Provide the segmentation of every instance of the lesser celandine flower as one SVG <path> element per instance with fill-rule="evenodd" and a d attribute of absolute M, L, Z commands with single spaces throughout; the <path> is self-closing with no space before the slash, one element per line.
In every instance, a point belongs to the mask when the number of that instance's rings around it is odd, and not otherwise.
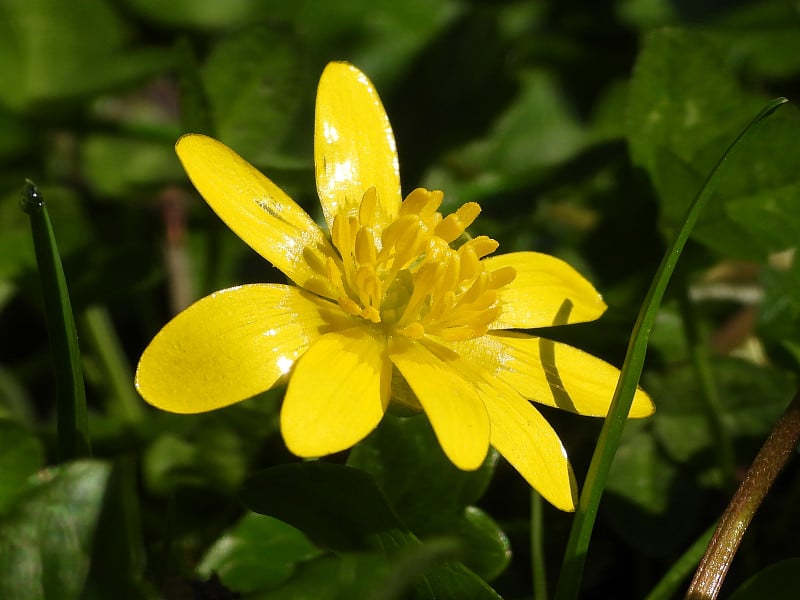
<path fill-rule="evenodd" d="M 347 63 L 330 63 L 321 75 L 316 104 L 315 157 L 317 188 L 327 229 L 321 228 L 278 187 L 224 144 L 201 135 L 186 135 L 177 142 L 176 151 L 195 187 L 234 232 L 287 276 L 295 285 L 266 284 L 244 285 L 216 292 L 183 311 L 162 329 L 142 355 L 135 380 L 139 391 L 150 404 L 177 413 L 197 413 L 223 407 L 264 391 L 290 377 L 279 421 L 287 448 L 301 457 L 316 457 L 348 449 L 376 428 L 392 400 L 425 412 L 447 457 L 462 470 L 477 469 L 492 445 L 550 502 L 563 510 L 574 510 L 574 478 L 561 440 L 529 400 L 587 415 L 606 415 L 619 373 L 613 366 L 567 345 L 511 331 L 594 320 L 607 308 L 592 285 L 563 261 L 534 251 L 491 256 L 499 244 L 485 235 L 469 239 L 463 234 L 481 210 L 471 202 L 445 217 L 438 211 L 443 193 L 417 188 L 402 200 L 394 136 L 378 95 L 365 75 Z M 648 396 L 638 390 L 629 416 L 644 417 L 654 411 Z"/>

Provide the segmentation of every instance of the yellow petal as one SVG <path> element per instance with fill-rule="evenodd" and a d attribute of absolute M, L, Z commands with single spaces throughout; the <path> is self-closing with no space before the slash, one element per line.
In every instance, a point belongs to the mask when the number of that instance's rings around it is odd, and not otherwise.
<path fill-rule="evenodd" d="M 363 326 L 324 335 L 315 342 L 298 362 L 290 381 L 281 411 L 281 430 L 288 449 L 298 456 L 307 457 L 322 456 L 350 448 L 370 433 L 381 420 L 389 401 L 391 377 L 391 364 L 386 354 L 385 339 L 374 336 Z"/>
<path fill-rule="evenodd" d="M 325 218 L 330 228 L 336 215 L 343 210 L 349 215 L 355 216 L 364 194 L 372 187 L 376 188 L 381 213 L 378 217 L 384 226 L 397 216 L 401 200 L 398 162 L 394 137 L 389 121 L 378 95 L 368 78 L 354 66 L 339 61 L 327 64 L 319 82 L 316 103 L 314 153 L 315 157 L 317 188 Z"/>
<path fill-rule="evenodd" d="M 608 411 L 620 373 L 618 369 L 596 357 L 568 345 L 537 337 L 508 332 L 495 332 L 472 340 L 450 344 L 457 352 L 475 364 L 479 365 L 508 384 L 525 398 L 544 404 L 584 415 L 604 417 Z M 649 416 L 655 410 L 652 401 L 643 390 L 637 389 L 628 417 L 637 418 Z"/>
<path fill-rule="evenodd" d="M 428 417 L 445 454 L 458 467 L 464 470 L 476 470 L 485 459 L 489 447 L 490 427 L 486 410 L 478 393 L 478 381 L 471 374 L 471 370 L 462 368 L 463 359 L 447 348 L 428 342 L 414 342 L 398 339 L 390 347 L 390 358 L 414 392 Z"/>
<path fill-rule="evenodd" d="M 491 444 L 525 479 L 535 489 L 554 506 L 564 511 L 574 511 L 577 498 L 577 484 L 565 450 L 558 436 L 549 424 L 533 406 L 508 386 L 487 376 L 491 393 L 483 397 L 491 424 Z"/>
<path fill-rule="evenodd" d="M 536 328 L 590 321 L 598 318 L 607 308 L 601 296 L 591 284 L 573 268 L 563 261 L 552 256 L 534 252 L 518 252 L 489 257 L 483 261 L 488 272 L 511 266 L 516 272 L 516 278 L 500 290 L 501 314 L 491 326 L 492 329 L 521 328 Z"/>
<path fill-rule="evenodd" d="M 298 285 L 316 290 L 311 280 L 321 273 L 312 270 L 312 265 L 324 265 L 327 257 L 335 254 L 324 233 L 308 214 L 271 181 L 232 150 L 220 142 L 200 134 L 189 134 L 180 138 L 176 145 L 176 151 L 192 183 L 219 217 L 244 241 Z"/>
<path fill-rule="evenodd" d="M 136 373 L 136 387 L 145 400 L 156 407 L 176 413 L 199 413 L 229 405 L 269 389 L 287 372 L 324 328 L 329 327 L 324 302 L 292 286 L 264 284 L 255 284 L 236 287 L 217 292 L 198 301 L 172 319 L 155 337 L 142 355 Z"/>

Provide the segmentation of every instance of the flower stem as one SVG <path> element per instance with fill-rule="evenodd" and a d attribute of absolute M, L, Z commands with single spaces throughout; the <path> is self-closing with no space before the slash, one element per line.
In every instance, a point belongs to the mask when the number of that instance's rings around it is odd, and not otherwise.
<path fill-rule="evenodd" d="M 720 468 L 724 487 L 728 491 L 732 491 L 736 487 L 735 462 L 733 444 L 722 420 L 722 409 L 718 390 L 711 369 L 708 352 L 699 332 L 696 313 L 685 287 L 679 297 L 679 304 L 690 356 L 700 387 L 701 392 L 700 396 L 705 406 L 707 417 L 714 441 L 713 445 L 716 451 L 718 464 Z"/>
<path fill-rule="evenodd" d="M 30 218 L 35 253 L 41 285 L 48 333 L 55 368 L 56 384 L 58 457 L 62 462 L 91 454 L 89 439 L 84 382 L 76 327 L 61 260 L 59 255 L 52 224 L 44 201 L 36 185 L 28 179 L 22 191 L 21 206 Z"/>
<path fill-rule="evenodd" d="M 800 440 L 800 392 L 794 398 L 771 432 L 752 464 L 745 477 L 723 514 L 688 590 L 686 596 L 687 600 L 713 600 L 718 594 L 737 549 L 746 530 L 756 511 L 765 497 L 777 476 Z"/>
<path fill-rule="evenodd" d="M 547 577 L 544 544 L 543 498 L 539 493 L 531 488 L 531 553 L 533 585 L 533 600 L 548 600 Z"/>
<path fill-rule="evenodd" d="M 756 125 L 771 114 L 787 100 L 783 97 L 770 101 L 737 136 L 725 151 L 706 179 L 687 211 L 682 225 L 677 231 L 654 277 L 634 326 L 616 390 L 596 446 L 579 500 L 563 561 L 555 596 L 556 600 L 570 600 L 578 597 L 584 567 L 590 539 L 603 491 L 643 367 L 649 337 L 665 290 L 692 229 L 709 198 L 723 166 L 731 152 Z"/>

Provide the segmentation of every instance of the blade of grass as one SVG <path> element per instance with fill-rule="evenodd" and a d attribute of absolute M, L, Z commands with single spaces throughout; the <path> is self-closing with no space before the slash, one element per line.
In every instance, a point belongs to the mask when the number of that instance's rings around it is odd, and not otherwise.
<path fill-rule="evenodd" d="M 692 544 L 671 566 L 644 600 L 670 600 L 675 597 L 675 593 L 688 578 L 700 561 L 717 526 L 716 522 L 703 532 Z"/>
<path fill-rule="evenodd" d="M 684 285 L 679 298 L 679 309 L 686 335 L 689 354 L 700 388 L 700 398 L 705 409 L 707 418 L 714 440 L 713 446 L 717 455 L 717 460 L 721 475 L 722 484 L 726 490 L 734 490 L 737 484 L 735 470 L 735 463 L 733 443 L 723 421 L 722 408 L 718 389 L 711 370 L 711 364 L 708 349 L 700 333 L 696 311 Z"/>
<path fill-rule="evenodd" d="M 129 424 L 140 422 L 144 414 L 144 406 L 133 385 L 133 375 L 108 311 L 104 306 L 93 305 L 87 308 L 81 318 L 82 329 L 95 353 L 103 373 L 105 382 L 110 392 L 110 404 L 106 407 L 109 413 L 119 417 Z"/>
<path fill-rule="evenodd" d="M 57 443 L 59 460 L 64 461 L 90 455 L 90 447 L 84 383 L 76 328 L 63 269 L 51 221 L 44 201 L 36 185 L 28 179 L 22 191 L 21 205 L 24 211 L 29 215 L 36 259 L 41 283 L 47 327 L 55 369 L 57 393 Z"/>
<path fill-rule="evenodd" d="M 578 597 L 587 552 L 601 497 L 643 367 L 649 338 L 661 301 L 678 259 L 701 212 L 712 193 L 722 167 L 731 153 L 756 125 L 771 114 L 788 99 L 778 98 L 768 103 L 731 143 L 707 177 L 684 217 L 683 225 L 677 231 L 655 275 L 634 326 L 616 390 L 593 455 L 576 511 L 561 570 L 555 600 L 570 600 Z"/>
<path fill-rule="evenodd" d="M 545 557 L 544 540 L 544 526 L 543 507 L 544 501 L 541 495 L 531 488 L 531 549 L 533 585 L 533 600 L 547 600 L 548 596 L 547 581 L 547 573 Z"/>

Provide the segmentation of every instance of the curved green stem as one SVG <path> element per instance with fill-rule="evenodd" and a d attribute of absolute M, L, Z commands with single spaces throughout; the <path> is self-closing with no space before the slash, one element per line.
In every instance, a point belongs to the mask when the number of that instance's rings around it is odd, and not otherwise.
<path fill-rule="evenodd" d="M 786 98 L 778 98 L 768 103 L 731 143 L 710 173 L 685 215 L 683 224 L 676 233 L 655 275 L 634 326 L 616 390 L 593 455 L 578 504 L 562 566 L 555 598 L 559 600 L 570 600 L 578 597 L 587 551 L 599 505 L 614 455 L 617 449 L 643 366 L 649 338 L 661 301 L 678 259 L 701 212 L 710 197 L 722 167 L 733 150 L 746 135 L 761 121 L 786 102 Z"/>
<path fill-rule="evenodd" d="M 539 493 L 532 489 L 531 492 L 531 554 L 533 586 L 533 600 L 548 600 L 547 575 L 545 558 L 544 543 L 543 498 Z"/>
<path fill-rule="evenodd" d="M 700 561 L 717 525 L 715 522 L 711 527 L 705 530 L 692 544 L 672 565 L 657 584 L 643 600 L 671 600 L 677 591 L 696 567 Z"/>
<path fill-rule="evenodd" d="M 679 299 L 679 304 L 690 356 L 700 387 L 702 400 L 705 406 L 707 417 L 711 431 L 724 486 L 726 491 L 731 491 L 736 487 L 735 460 L 732 440 L 722 420 L 722 409 L 718 390 L 712 372 L 707 348 L 702 339 L 698 328 L 695 310 L 684 287 Z"/>

